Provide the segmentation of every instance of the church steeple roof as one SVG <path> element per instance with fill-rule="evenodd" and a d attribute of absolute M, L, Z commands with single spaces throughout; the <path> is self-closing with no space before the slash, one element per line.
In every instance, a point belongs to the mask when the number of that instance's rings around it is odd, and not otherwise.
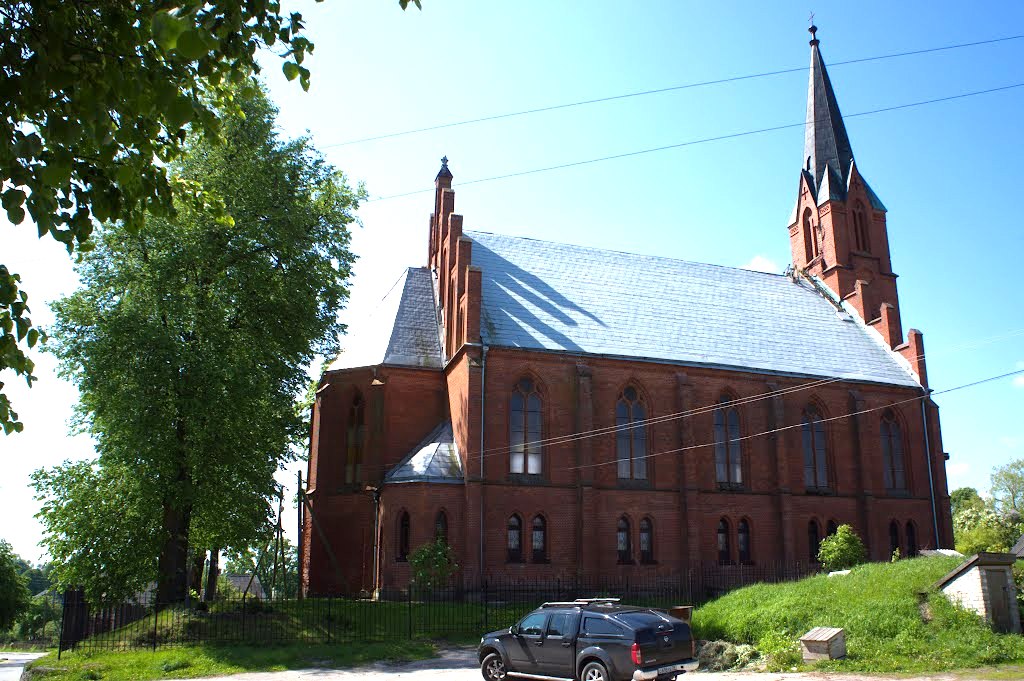
<path fill-rule="evenodd" d="M 815 191 L 820 187 L 827 169 L 831 169 L 844 187 L 847 183 L 853 160 L 852 148 L 826 68 L 819 49 L 819 41 L 816 37 L 817 27 L 812 25 L 809 30 L 812 36 L 810 70 L 807 101 L 807 111 L 805 129 L 804 168 L 813 178 Z"/>

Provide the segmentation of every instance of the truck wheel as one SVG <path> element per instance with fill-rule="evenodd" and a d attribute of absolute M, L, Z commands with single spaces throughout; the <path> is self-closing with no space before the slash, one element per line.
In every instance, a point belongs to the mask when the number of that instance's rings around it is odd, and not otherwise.
<path fill-rule="evenodd" d="M 489 681 L 500 681 L 506 678 L 506 670 L 501 656 L 496 653 L 491 653 L 485 657 L 481 664 L 481 671 L 483 678 Z"/>
<path fill-rule="evenodd" d="M 603 664 L 596 662 L 590 662 L 585 666 L 581 675 L 581 681 L 609 681 L 608 674 Z"/>

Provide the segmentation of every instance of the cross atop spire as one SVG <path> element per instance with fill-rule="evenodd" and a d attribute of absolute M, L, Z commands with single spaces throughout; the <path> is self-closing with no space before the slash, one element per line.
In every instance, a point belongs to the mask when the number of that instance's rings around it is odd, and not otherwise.
<path fill-rule="evenodd" d="M 436 182 L 441 179 L 445 179 L 449 180 L 446 186 L 451 187 L 450 179 L 454 178 L 448 167 L 448 159 L 446 155 L 441 158 L 442 164 L 440 169 L 434 181 Z"/>

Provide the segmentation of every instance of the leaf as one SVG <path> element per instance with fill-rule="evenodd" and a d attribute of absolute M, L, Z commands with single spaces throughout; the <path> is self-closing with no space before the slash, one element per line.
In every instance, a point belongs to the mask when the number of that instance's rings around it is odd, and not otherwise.
<path fill-rule="evenodd" d="M 34 328 L 29 330 L 27 337 L 27 343 L 30 348 L 34 347 L 37 342 L 39 338 L 39 331 Z"/>
<path fill-rule="evenodd" d="M 21 224 L 24 220 L 26 215 L 24 209 L 19 206 L 7 208 L 8 220 L 15 225 Z"/>
<path fill-rule="evenodd" d="M 300 68 L 295 62 L 288 61 L 283 64 L 282 70 L 287 80 L 291 81 L 298 77 L 300 72 Z"/>
<path fill-rule="evenodd" d="M 185 96 L 177 96 L 168 107 L 165 113 L 165 117 L 168 129 L 173 131 L 181 128 L 193 118 L 195 111 L 191 100 Z"/>
<path fill-rule="evenodd" d="M 153 17 L 152 24 L 152 33 L 154 41 L 163 51 L 170 51 L 175 49 L 180 36 L 185 28 L 185 22 L 167 12 L 159 12 Z"/>
<path fill-rule="evenodd" d="M 185 31 L 178 37 L 176 49 L 179 54 L 189 60 L 195 61 L 207 56 L 209 50 L 207 41 L 198 29 L 190 29 Z"/>

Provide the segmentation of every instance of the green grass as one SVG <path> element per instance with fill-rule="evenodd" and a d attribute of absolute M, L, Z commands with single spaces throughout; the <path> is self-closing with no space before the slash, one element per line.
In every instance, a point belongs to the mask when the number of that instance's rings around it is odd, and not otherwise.
<path fill-rule="evenodd" d="M 917 672 L 951 670 L 1024 663 L 1024 636 L 995 634 L 977 615 L 953 605 L 943 595 L 929 592 L 923 605 L 918 595 L 959 563 L 959 559 L 940 557 L 861 565 L 846 576 L 819 576 L 784 584 L 760 584 L 736 590 L 696 610 L 693 623 L 697 637 L 752 644 L 773 658 L 769 668 L 778 669 L 801 665 L 796 643 L 799 636 L 815 626 L 843 627 L 846 633 L 847 659 L 817 663 L 815 670 L 879 672 Z"/>
<path fill-rule="evenodd" d="M 261 647 L 194 646 L 170 648 L 152 651 L 65 652 L 58 661 L 54 652 L 29 664 L 30 678 L 34 681 L 145 681 L 153 679 L 176 679 L 215 676 L 258 671 L 277 671 L 306 668 L 344 668 L 382 660 L 401 661 L 429 658 L 436 654 L 434 646 L 424 642 L 397 641 L 386 643 L 350 643 L 335 645 L 298 645 Z"/>

